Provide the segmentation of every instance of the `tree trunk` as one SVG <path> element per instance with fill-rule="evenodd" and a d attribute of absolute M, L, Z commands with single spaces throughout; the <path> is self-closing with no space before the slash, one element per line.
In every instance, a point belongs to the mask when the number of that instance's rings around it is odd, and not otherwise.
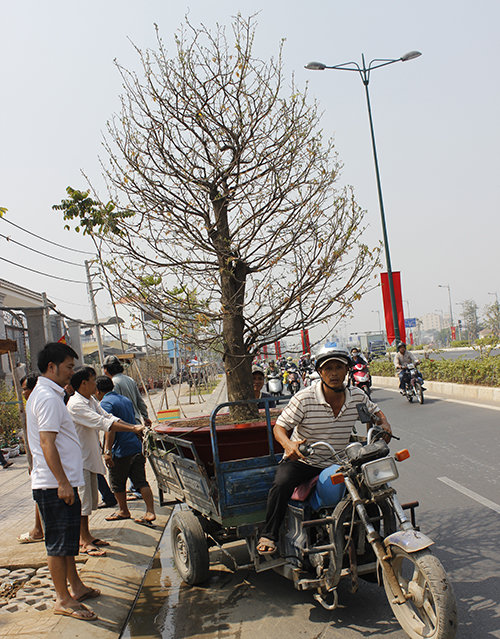
<path fill-rule="evenodd" d="M 252 373 L 252 357 L 247 351 L 244 341 L 244 321 L 243 310 L 245 287 L 245 282 L 247 270 L 245 264 L 238 260 L 233 260 L 230 268 L 226 267 L 221 270 L 222 296 L 222 302 L 224 310 L 223 321 L 224 359 L 227 381 L 228 401 L 244 400 L 254 397 Z M 256 404 L 243 404 L 229 408 L 231 415 L 237 420 L 247 420 L 258 416 L 258 410 Z"/>

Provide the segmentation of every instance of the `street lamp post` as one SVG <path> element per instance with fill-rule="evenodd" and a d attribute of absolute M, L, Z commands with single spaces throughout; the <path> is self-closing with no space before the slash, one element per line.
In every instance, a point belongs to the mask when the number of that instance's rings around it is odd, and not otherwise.
<path fill-rule="evenodd" d="M 450 331 L 451 333 L 451 328 L 454 324 L 453 323 L 453 314 L 452 309 L 451 292 L 450 285 L 448 284 L 446 285 L 438 285 L 438 287 L 445 288 L 449 289 L 448 290 L 449 301 L 450 321 Z"/>
<path fill-rule="evenodd" d="M 378 321 L 379 333 L 382 333 L 381 324 L 380 311 L 378 310 L 374 310 L 370 311 L 373 313 L 377 313 L 378 317 Z"/>
<path fill-rule="evenodd" d="M 304 67 L 309 70 L 321 70 L 330 69 L 348 71 L 354 71 L 359 74 L 364 86 L 368 112 L 372 145 L 376 176 L 379 203 L 381 218 L 389 287 L 394 331 L 395 339 L 396 343 L 400 340 L 400 336 L 392 271 L 383 200 L 377 154 L 371 108 L 369 92 L 368 88 L 371 71 L 400 61 L 405 62 L 418 57 L 422 54 L 417 51 L 412 51 L 396 59 L 374 59 L 366 66 L 364 55 L 362 53 L 362 68 L 355 62 L 348 62 L 337 65 L 329 66 L 319 62 L 310 62 Z"/>

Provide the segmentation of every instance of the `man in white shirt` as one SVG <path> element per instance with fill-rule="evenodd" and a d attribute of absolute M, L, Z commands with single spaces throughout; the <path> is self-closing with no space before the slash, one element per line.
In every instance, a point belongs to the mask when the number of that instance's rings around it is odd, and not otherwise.
<path fill-rule="evenodd" d="M 26 404 L 28 441 L 33 457 L 33 468 L 31 476 L 33 495 L 44 523 L 48 565 L 56 593 L 54 614 L 68 616 L 83 620 L 97 620 L 97 615 L 80 602 L 101 595 L 99 590 L 85 586 L 76 570 L 75 557 L 79 551 L 80 513 L 82 509 L 77 489 L 84 484 L 81 450 L 75 427 L 63 401 L 64 387 L 73 375 L 74 361 L 78 356 L 68 345 L 60 343 L 48 343 L 38 355 L 38 365 L 41 375 Z"/>
<path fill-rule="evenodd" d="M 82 503 L 80 537 L 81 552 L 93 556 L 104 556 L 105 552 L 99 547 L 110 545 L 105 541 L 101 540 L 92 535 L 89 529 L 89 516 L 98 506 L 98 491 L 97 474 L 106 474 L 99 437 L 99 431 L 113 431 L 130 432 L 141 435 L 145 427 L 126 423 L 117 417 L 106 412 L 93 396 L 97 389 L 96 384 L 96 371 L 92 368 L 87 366 L 77 370 L 71 378 L 71 385 L 76 393 L 69 399 L 67 407 L 75 425 L 80 442 L 82 452 L 84 485 L 80 495 Z"/>

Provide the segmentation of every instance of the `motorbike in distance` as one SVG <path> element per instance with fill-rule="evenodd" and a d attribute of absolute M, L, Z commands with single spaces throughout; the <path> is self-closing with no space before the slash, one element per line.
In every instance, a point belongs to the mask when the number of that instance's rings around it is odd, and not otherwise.
<path fill-rule="evenodd" d="M 273 396 L 277 397 L 283 395 L 283 383 L 281 374 L 277 370 L 272 372 L 268 372 L 267 379 L 267 384 L 268 392 Z"/>
<path fill-rule="evenodd" d="M 424 403 L 424 393 L 423 378 L 417 367 L 417 362 L 414 364 L 410 363 L 403 367 L 404 374 L 403 379 L 404 387 L 401 392 L 407 399 L 411 403 L 415 397 L 421 405 Z"/>
<path fill-rule="evenodd" d="M 350 376 L 352 384 L 357 387 L 364 391 L 369 398 L 371 395 L 371 376 L 369 372 L 368 364 L 360 362 L 353 365 L 350 372 Z"/>
<path fill-rule="evenodd" d="M 287 389 L 290 393 L 292 395 L 299 391 L 301 386 L 300 382 L 299 371 L 295 368 L 290 368 L 287 381 Z"/>

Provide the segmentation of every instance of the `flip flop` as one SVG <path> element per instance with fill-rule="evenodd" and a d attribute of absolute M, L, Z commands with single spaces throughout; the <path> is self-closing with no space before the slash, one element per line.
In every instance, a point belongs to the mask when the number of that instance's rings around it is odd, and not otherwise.
<path fill-rule="evenodd" d="M 131 518 L 129 514 L 129 516 L 123 516 L 121 515 L 117 512 L 116 512 L 106 517 L 105 518 L 106 521 L 119 521 L 129 519 Z"/>
<path fill-rule="evenodd" d="M 17 541 L 21 544 L 26 544 L 33 543 L 42 542 L 44 541 L 44 537 L 40 538 L 33 538 L 29 532 L 27 532 L 20 535 L 17 539 Z"/>
<path fill-rule="evenodd" d="M 139 518 L 134 519 L 134 522 L 147 527 L 151 528 L 155 528 L 154 520 L 152 521 L 147 519 L 143 517 Z"/>
<path fill-rule="evenodd" d="M 99 619 L 96 613 L 85 606 L 86 605 L 81 604 L 78 608 L 71 608 L 71 607 L 59 609 L 54 609 L 53 612 L 54 615 L 60 615 L 74 618 L 75 619 L 89 621 L 93 621 Z M 85 615 L 84 612 L 92 614 L 89 615 Z"/>
<path fill-rule="evenodd" d="M 94 588 L 90 588 L 90 590 L 75 599 L 79 602 L 82 602 L 88 599 L 99 597 L 101 595 L 101 591 L 98 589 Z"/>
<path fill-rule="evenodd" d="M 273 554 L 276 550 L 276 544 L 273 540 L 263 537 L 261 537 L 258 542 L 257 547 L 257 552 L 261 555 Z"/>
<path fill-rule="evenodd" d="M 110 546 L 110 543 L 107 541 L 96 538 L 91 541 L 91 544 L 95 546 L 100 547 Z"/>
<path fill-rule="evenodd" d="M 90 556 L 97 557 L 102 557 L 106 556 L 106 551 L 100 549 L 96 547 L 87 546 L 85 547 L 81 547 L 80 550 L 80 554 L 86 554 Z"/>

